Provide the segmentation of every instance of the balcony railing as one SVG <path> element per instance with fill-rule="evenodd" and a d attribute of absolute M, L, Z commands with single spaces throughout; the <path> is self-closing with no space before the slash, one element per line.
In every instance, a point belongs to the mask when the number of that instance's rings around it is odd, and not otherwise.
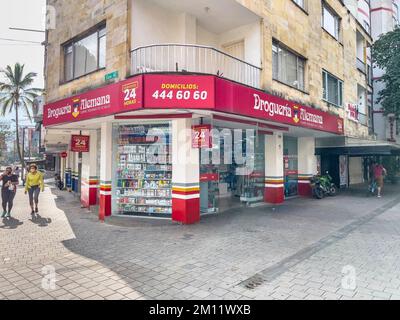
<path fill-rule="evenodd" d="M 367 115 L 362 113 L 359 113 L 358 116 L 359 123 L 366 126 L 369 125 L 369 120 Z"/>
<path fill-rule="evenodd" d="M 217 75 L 256 88 L 260 88 L 260 84 L 261 68 L 234 57 L 212 47 L 193 45 L 169 44 L 163 44 L 161 45 L 153 45 L 136 48 L 131 52 L 132 70 L 132 75 L 136 74 L 158 72 L 186 72 L 210 74 Z"/>
<path fill-rule="evenodd" d="M 361 59 L 357 58 L 356 61 L 356 65 L 358 70 L 359 70 L 365 74 L 366 72 L 366 65 Z"/>
<path fill-rule="evenodd" d="M 372 87 L 373 85 L 373 81 L 372 83 L 373 77 L 372 69 L 370 65 L 367 65 L 367 81 L 368 85 Z"/>

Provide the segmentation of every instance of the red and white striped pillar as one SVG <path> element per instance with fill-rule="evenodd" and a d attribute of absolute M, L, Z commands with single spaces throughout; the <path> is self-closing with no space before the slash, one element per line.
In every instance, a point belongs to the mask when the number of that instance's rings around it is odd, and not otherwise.
<path fill-rule="evenodd" d="M 317 159 L 315 155 L 315 137 L 302 137 L 298 139 L 298 194 L 304 197 L 308 197 L 312 196 L 312 190 L 310 184 L 310 180 L 317 172 Z"/>
<path fill-rule="evenodd" d="M 192 119 L 177 119 L 172 121 L 172 167 L 173 171 L 172 192 L 172 220 L 185 224 L 193 224 L 200 221 L 200 191 L 199 182 L 200 178 L 199 155 L 199 149 L 192 148 L 192 135 L 191 133 Z"/>
<path fill-rule="evenodd" d="M 100 186 L 99 191 L 100 195 L 99 200 L 99 219 L 103 221 L 107 217 L 111 216 L 112 212 L 112 149 L 113 151 L 112 144 L 113 140 L 112 133 L 112 122 L 103 122 L 101 126 L 101 141 L 100 166 Z"/>
<path fill-rule="evenodd" d="M 272 135 L 265 135 L 265 176 L 266 174 L 265 183 L 265 202 L 275 204 L 279 204 L 284 202 L 284 189 L 283 156 L 283 133 L 275 133 Z"/>

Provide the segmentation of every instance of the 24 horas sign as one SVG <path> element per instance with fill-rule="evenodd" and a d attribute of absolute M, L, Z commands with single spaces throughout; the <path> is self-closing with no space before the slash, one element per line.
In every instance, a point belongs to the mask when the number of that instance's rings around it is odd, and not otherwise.
<path fill-rule="evenodd" d="M 63 100 L 48 104 L 44 108 L 43 122 L 44 126 L 54 125 L 62 123 L 75 122 L 105 116 L 116 114 L 141 108 L 142 106 L 142 77 L 140 76 L 125 81 L 86 92 Z"/>
<path fill-rule="evenodd" d="M 71 138 L 71 151 L 74 152 L 88 152 L 90 151 L 89 147 L 90 143 L 90 136 L 80 135 L 72 135 Z"/>

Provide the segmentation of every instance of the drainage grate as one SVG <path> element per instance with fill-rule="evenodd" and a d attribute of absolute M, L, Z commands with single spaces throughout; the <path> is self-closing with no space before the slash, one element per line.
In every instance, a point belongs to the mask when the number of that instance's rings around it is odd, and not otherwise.
<path fill-rule="evenodd" d="M 252 290 L 261 285 L 265 282 L 265 281 L 266 280 L 259 276 L 255 276 L 251 278 L 242 283 L 242 285 L 248 289 Z"/>

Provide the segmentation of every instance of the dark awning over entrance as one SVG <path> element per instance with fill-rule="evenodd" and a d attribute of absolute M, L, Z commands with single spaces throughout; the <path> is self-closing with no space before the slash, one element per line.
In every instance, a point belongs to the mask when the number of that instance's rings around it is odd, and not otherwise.
<path fill-rule="evenodd" d="M 358 156 L 385 156 L 400 155 L 400 145 L 384 141 L 377 141 L 369 140 L 347 137 L 332 137 L 328 138 L 320 138 L 316 140 L 316 155 L 345 155 L 357 157 Z"/>
<path fill-rule="evenodd" d="M 338 155 L 359 156 L 383 156 L 400 155 L 400 149 L 395 148 L 391 146 L 385 145 L 387 146 L 356 146 L 336 147 L 316 148 L 316 155 Z"/>

